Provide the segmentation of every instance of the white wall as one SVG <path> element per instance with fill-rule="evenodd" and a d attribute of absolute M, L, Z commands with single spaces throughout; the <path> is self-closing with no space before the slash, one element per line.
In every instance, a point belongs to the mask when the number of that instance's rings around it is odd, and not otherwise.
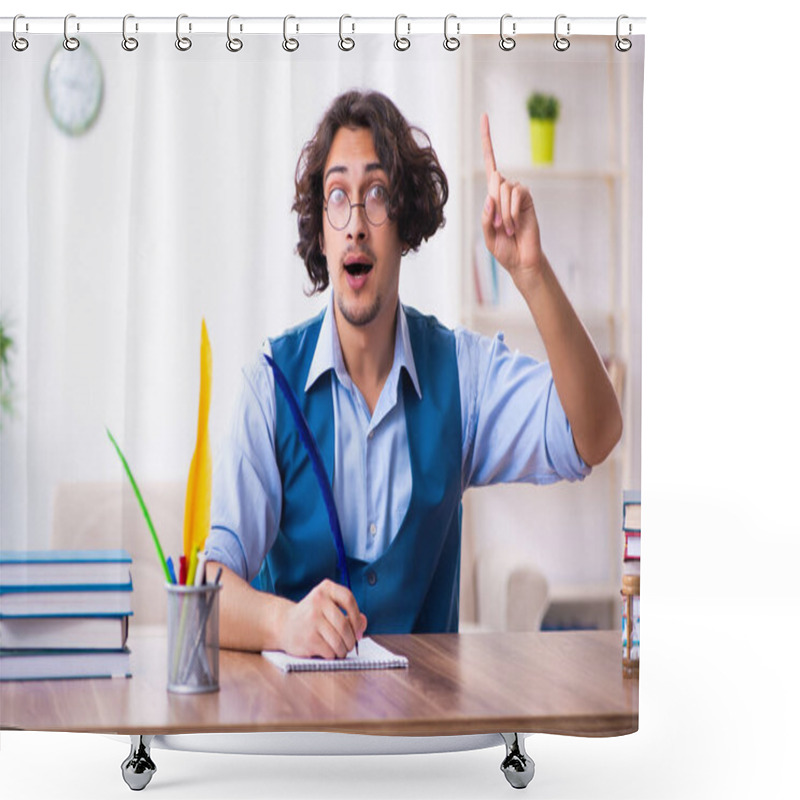
<path fill-rule="evenodd" d="M 429 132 L 446 171 L 455 173 L 461 137 L 457 117 L 440 113 L 441 98 L 454 94 L 458 66 L 435 40 L 416 42 L 412 57 L 396 51 L 385 37 L 360 37 L 357 54 L 343 53 L 323 38 L 305 40 L 296 54 L 286 54 L 271 37 L 249 40 L 241 54 L 230 54 L 222 37 L 196 39 L 190 52 L 177 52 L 172 34 L 147 35 L 133 54 L 123 51 L 115 34 L 84 37 L 101 59 L 105 82 L 103 104 L 95 125 L 83 136 L 68 138 L 49 119 L 41 87 L 51 53 L 61 51 L 61 35 L 35 37 L 26 54 L 2 47 L 2 260 L 0 308 L 10 316 L 18 346 L 14 359 L 18 414 L 5 422 L 1 435 L 0 527 L 5 547 L 47 546 L 54 489 L 60 481 L 120 479 L 120 467 L 104 432 L 108 425 L 119 440 L 138 479 L 186 479 L 196 431 L 200 319 L 206 318 L 215 361 L 210 426 L 215 445 L 224 431 L 242 364 L 254 357 L 262 339 L 316 312 L 325 298 L 307 299 L 305 269 L 293 251 L 298 236 L 291 207 L 295 166 L 301 148 L 334 95 L 353 87 L 374 88 L 390 94 L 408 118 Z M 403 265 L 401 296 L 453 325 L 458 320 L 457 261 L 460 212 L 457 195 L 447 207 L 448 226 Z"/>

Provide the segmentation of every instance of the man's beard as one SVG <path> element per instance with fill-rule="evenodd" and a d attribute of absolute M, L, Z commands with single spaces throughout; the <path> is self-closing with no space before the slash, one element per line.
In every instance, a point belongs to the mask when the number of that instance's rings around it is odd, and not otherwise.
<path fill-rule="evenodd" d="M 372 305 L 367 308 L 356 311 L 348 308 L 342 298 L 337 297 L 337 304 L 340 312 L 345 320 L 352 325 L 358 327 L 365 326 L 375 320 L 379 313 L 381 308 L 381 300 L 380 296 L 376 296 Z"/>

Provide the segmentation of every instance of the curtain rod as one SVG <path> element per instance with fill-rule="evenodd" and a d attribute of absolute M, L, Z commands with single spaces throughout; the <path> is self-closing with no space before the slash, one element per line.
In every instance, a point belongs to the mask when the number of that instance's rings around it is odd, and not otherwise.
<path fill-rule="evenodd" d="M 227 34 L 229 23 L 236 34 L 268 34 L 283 35 L 286 30 L 292 35 L 377 33 L 407 36 L 418 34 L 445 34 L 445 17 L 358 17 L 347 15 L 341 17 L 234 17 L 230 20 L 226 17 L 198 17 L 181 14 L 180 25 L 182 33 L 197 34 Z M 645 17 L 572 17 L 565 15 L 554 17 L 516 17 L 504 14 L 502 25 L 505 36 L 532 34 L 554 34 L 556 27 L 560 36 L 601 35 L 636 35 L 645 33 Z M 77 33 L 122 33 L 123 24 L 122 17 L 84 17 L 70 15 L 67 22 L 64 17 L 30 17 L 19 15 L 16 24 L 17 35 L 65 33 L 65 23 L 71 36 Z M 460 17 L 450 14 L 447 21 L 447 35 L 501 34 L 501 17 Z M 125 26 L 128 33 L 176 33 L 177 19 L 172 17 L 138 17 L 130 15 Z M 0 18 L 0 31 L 10 33 L 14 30 L 14 17 Z"/>

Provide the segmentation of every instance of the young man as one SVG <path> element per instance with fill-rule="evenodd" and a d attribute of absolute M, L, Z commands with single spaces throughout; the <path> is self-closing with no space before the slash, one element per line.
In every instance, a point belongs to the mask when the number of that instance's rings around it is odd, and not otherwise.
<path fill-rule="evenodd" d="M 448 183 L 425 133 L 410 127 L 394 104 L 382 94 L 350 92 L 337 98 L 304 148 L 297 167 L 295 204 L 300 236 L 298 247 L 316 292 L 332 287 L 324 313 L 263 346 L 285 373 L 316 438 L 332 483 L 348 560 L 352 592 L 337 582 L 336 552 L 315 478 L 285 403 L 263 356 L 244 370 L 244 386 L 215 471 L 209 559 L 222 567 L 221 640 L 223 646 L 249 650 L 278 649 L 300 656 L 343 657 L 365 633 L 457 631 L 458 615 L 461 494 L 470 486 L 513 481 L 541 483 L 581 479 L 608 455 L 622 434 L 619 404 L 597 351 L 562 290 L 543 251 L 530 191 L 497 173 L 487 116 L 480 122 L 488 191 L 481 219 L 486 246 L 509 273 L 528 306 L 544 342 L 549 364 L 509 351 L 499 337 L 492 340 L 464 330 L 451 331 L 398 301 L 401 260 L 443 225 Z"/>

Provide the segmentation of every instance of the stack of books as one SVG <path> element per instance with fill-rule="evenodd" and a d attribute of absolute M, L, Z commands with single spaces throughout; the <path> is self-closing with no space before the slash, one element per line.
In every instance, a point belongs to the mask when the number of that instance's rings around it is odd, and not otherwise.
<path fill-rule="evenodd" d="M 623 521 L 624 553 L 623 560 L 625 574 L 640 574 L 641 542 L 641 495 L 639 490 L 628 490 L 623 492 Z"/>
<path fill-rule="evenodd" d="M 624 541 L 622 583 L 622 627 L 623 673 L 626 677 L 639 677 L 640 625 L 640 575 L 641 553 L 641 495 L 639 490 L 623 491 L 623 535 Z"/>
<path fill-rule="evenodd" d="M 130 676 L 130 653 L 126 646 L 129 618 L 132 612 L 131 556 L 124 550 L 69 551 L 51 550 L 47 551 L 0 551 L 0 681 L 19 680 Z"/>

